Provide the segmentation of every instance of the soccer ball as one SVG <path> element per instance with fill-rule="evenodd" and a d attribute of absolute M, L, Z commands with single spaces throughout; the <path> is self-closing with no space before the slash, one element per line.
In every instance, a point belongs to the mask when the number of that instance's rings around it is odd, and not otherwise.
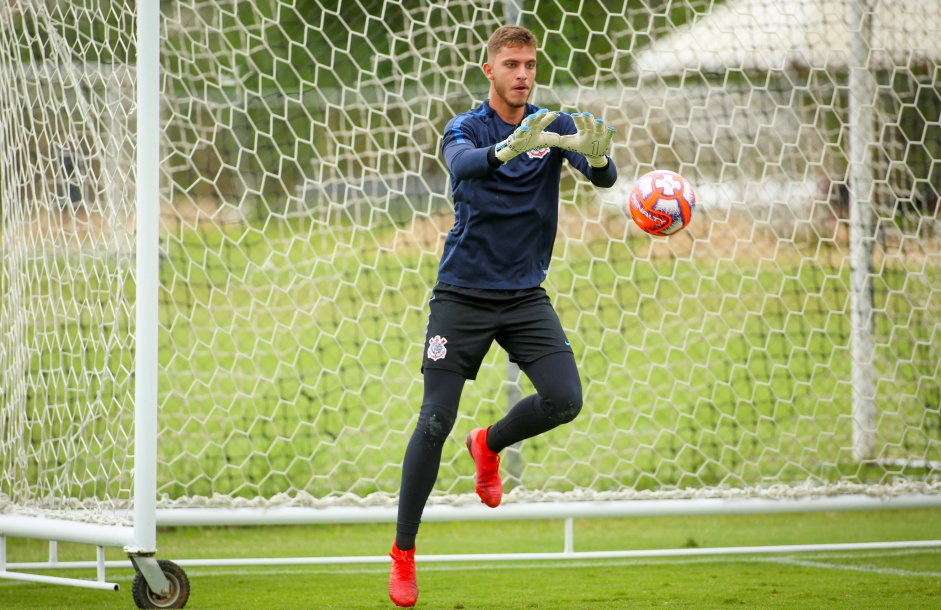
<path fill-rule="evenodd" d="M 696 203 L 696 196 L 690 183 L 677 173 L 667 170 L 654 170 L 643 175 L 635 183 L 630 193 L 628 207 L 632 219 L 645 232 L 654 235 L 671 235 L 685 228 L 690 222 Z"/>

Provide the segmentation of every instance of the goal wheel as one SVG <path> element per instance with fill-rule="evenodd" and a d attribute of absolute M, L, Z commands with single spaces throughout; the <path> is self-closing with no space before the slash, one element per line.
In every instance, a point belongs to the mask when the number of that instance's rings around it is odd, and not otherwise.
<path fill-rule="evenodd" d="M 158 564 L 169 583 L 169 594 L 163 597 L 151 590 L 142 574 L 138 572 L 135 577 L 132 588 L 133 598 L 138 608 L 183 608 L 188 600 L 190 590 L 190 586 L 187 576 L 181 567 L 169 560 L 158 560 Z"/>

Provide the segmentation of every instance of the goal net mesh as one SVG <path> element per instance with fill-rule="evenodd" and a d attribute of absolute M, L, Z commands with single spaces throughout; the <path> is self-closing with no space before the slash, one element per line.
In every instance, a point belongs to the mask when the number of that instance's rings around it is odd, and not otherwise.
<path fill-rule="evenodd" d="M 449 175 L 439 151 L 445 122 L 487 98 L 489 85 L 480 68 L 488 35 L 508 20 L 530 27 L 541 41 L 534 104 L 596 114 L 618 129 L 611 152 L 621 175 L 615 188 L 600 191 L 570 169 L 563 172 L 559 229 L 547 287 L 581 366 L 585 408 L 573 423 L 508 449 L 503 461 L 508 501 L 919 493 L 941 493 L 941 227 L 937 218 L 941 180 L 941 4 L 914 0 L 883 0 L 864 10 L 867 65 L 854 67 L 847 1 L 774 0 L 474 1 L 173 0 L 161 2 L 160 102 L 160 278 L 135 277 L 136 4 L 114 0 L 7 1 L 0 6 L 0 193 L 2 200 L 2 307 L 0 311 L 0 511 L 125 518 L 132 498 L 136 284 L 159 282 L 158 506 L 393 505 L 399 490 L 401 460 L 422 399 L 421 359 L 429 298 L 444 237 L 452 224 Z M 491 423 L 532 387 L 496 345 L 464 395 L 431 503 L 475 503 L 472 466 L 460 441 L 470 428 Z M 668 239 L 641 234 L 623 210 L 632 181 L 654 167 L 678 171 L 697 188 L 699 202 L 690 228 Z M 852 72 L 862 68 L 872 87 L 860 102 L 872 118 L 865 160 L 872 187 L 856 193 L 850 175 Z M 854 294 L 849 230 L 853 206 L 868 209 L 866 294 Z M 874 346 L 863 362 L 851 349 L 860 329 Z M 860 300 L 872 307 L 862 329 L 854 327 L 852 310 Z M 867 366 L 872 396 L 852 382 L 858 366 Z M 875 406 L 868 419 L 853 416 L 862 398 Z"/>

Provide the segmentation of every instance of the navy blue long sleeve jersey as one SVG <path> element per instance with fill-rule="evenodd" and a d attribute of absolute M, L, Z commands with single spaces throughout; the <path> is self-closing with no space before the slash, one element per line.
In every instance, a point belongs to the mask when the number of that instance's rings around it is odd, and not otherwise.
<path fill-rule="evenodd" d="M 443 139 L 443 153 L 450 175 L 456 222 L 446 238 L 438 276 L 440 282 L 463 287 L 491 289 L 519 289 L 537 287 L 546 278 L 557 230 L 561 169 L 564 158 L 598 187 L 611 187 L 618 177 L 613 161 L 604 168 L 592 168 L 582 155 L 555 147 L 522 154 L 497 168 L 493 168 L 488 161 L 489 148 L 510 136 L 520 126 L 505 123 L 485 100 L 480 106 L 451 120 L 446 126 Z M 564 113 L 548 126 L 546 131 L 564 135 L 576 133 L 576 129 L 571 117 Z M 525 115 L 537 112 L 537 106 L 527 103 Z"/>

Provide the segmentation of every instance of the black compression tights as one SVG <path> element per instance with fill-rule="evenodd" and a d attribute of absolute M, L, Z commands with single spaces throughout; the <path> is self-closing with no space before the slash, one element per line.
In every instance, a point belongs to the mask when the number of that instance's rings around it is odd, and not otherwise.
<path fill-rule="evenodd" d="M 458 373 L 437 369 L 426 369 L 424 376 L 424 395 L 417 426 L 410 439 L 403 462 L 397 525 L 396 545 L 400 550 L 413 549 L 424 507 L 436 481 L 443 446 L 455 422 L 465 378 Z M 573 354 L 566 352 L 559 352 L 520 366 L 535 386 L 537 393 L 524 398 L 510 409 L 504 417 L 493 425 L 488 434 L 487 444 L 491 450 L 498 452 L 515 443 L 545 432 L 574 419 L 582 407 L 581 385 Z"/>

